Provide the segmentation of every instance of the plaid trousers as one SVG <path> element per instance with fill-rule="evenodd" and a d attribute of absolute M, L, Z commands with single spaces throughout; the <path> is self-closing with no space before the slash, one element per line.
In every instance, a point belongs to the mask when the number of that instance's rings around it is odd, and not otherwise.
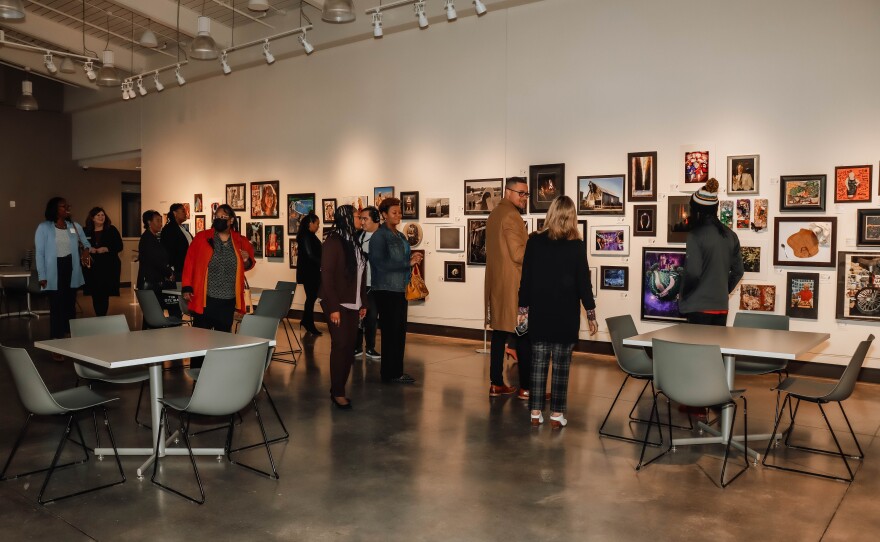
<path fill-rule="evenodd" d="M 552 357 L 553 368 L 551 386 L 551 412 L 565 413 L 567 406 L 567 393 L 572 352 L 574 347 L 574 343 L 560 343 L 534 342 L 532 346 L 532 370 L 529 406 L 530 410 L 543 410 L 545 401 L 545 394 L 548 368 Z"/>

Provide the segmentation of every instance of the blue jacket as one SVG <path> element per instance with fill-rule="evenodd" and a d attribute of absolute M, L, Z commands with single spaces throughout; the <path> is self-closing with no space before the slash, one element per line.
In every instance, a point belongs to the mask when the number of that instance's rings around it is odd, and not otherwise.
<path fill-rule="evenodd" d="M 380 290 L 398 292 L 405 292 L 410 279 L 411 270 L 410 261 L 411 252 L 409 243 L 404 235 L 399 232 L 395 233 L 383 224 L 372 236 L 370 240 L 370 249 L 368 255 L 371 271 L 371 291 Z"/>
<path fill-rule="evenodd" d="M 35 236 L 36 258 L 37 271 L 39 280 L 46 280 L 47 284 L 44 290 L 58 290 L 57 253 L 55 238 L 55 224 L 50 221 L 44 221 L 38 225 Z M 91 246 L 80 225 L 74 222 L 67 221 L 67 228 L 68 236 L 70 241 L 73 264 L 73 269 L 70 287 L 77 288 L 85 284 L 79 256 L 80 252 L 79 245 L 80 241 L 86 250 Z"/>

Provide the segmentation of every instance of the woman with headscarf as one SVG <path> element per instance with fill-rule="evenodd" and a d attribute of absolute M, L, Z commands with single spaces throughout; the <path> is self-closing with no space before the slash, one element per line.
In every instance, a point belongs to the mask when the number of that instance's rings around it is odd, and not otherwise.
<path fill-rule="evenodd" d="M 330 392 L 331 400 L 339 409 L 348 410 L 352 408 L 351 400 L 344 394 L 354 357 L 359 321 L 366 315 L 366 258 L 360 247 L 355 241 L 354 208 L 348 204 L 336 208 L 333 229 L 324 242 L 321 261 L 321 284 L 319 293 L 323 310 L 328 317 L 328 326 L 331 338 L 330 366 L 331 386 Z"/>
<path fill-rule="evenodd" d="M 84 294 L 91 295 L 94 309 L 96 316 L 107 316 L 110 296 L 119 296 L 119 288 L 121 269 L 119 254 L 123 249 L 122 238 L 117 228 L 113 226 L 104 209 L 100 207 L 94 207 L 89 213 L 85 222 L 84 232 L 91 246 L 89 250 L 92 260 L 92 265 L 84 271 L 86 283 Z"/>
<path fill-rule="evenodd" d="M 311 210 L 307 214 L 303 215 L 300 221 L 296 238 L 298 247 L 297 264 L 297 280 L 304 288 L 306 295 L 300 327 L 313 335 L 318 336 L 323 335 L 314 325 L 314 305 L 317 300 L 321 279 L 322 245 L 316 234 L 320 223 L 318 216 Z"/>

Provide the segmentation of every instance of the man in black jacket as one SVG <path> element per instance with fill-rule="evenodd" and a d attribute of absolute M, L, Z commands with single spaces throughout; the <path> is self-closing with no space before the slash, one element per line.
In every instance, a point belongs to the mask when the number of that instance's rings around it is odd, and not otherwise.
<path fill-rule="evenodd" d="M 180 203 L 174 203 L 171 206 L 167 215 L 167 222 L 161 231 L 160 238 L 161 243 L 168 254 L 169 262 L 174 270 L 174 280 L 180 283 L 183 270 L 184 263 L 189 246 L 192 241 L 193 237 L 183 225 L 187 218 L 185 207 Z"/>

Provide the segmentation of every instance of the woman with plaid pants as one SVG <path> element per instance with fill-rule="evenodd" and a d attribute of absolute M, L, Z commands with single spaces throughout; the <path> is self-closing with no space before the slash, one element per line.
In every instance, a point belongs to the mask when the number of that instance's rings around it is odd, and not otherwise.
<path fill-rule="evenodd" d="M 573 347 L 578 339 L 581 305 L 586 309 L 590 334 L 595 334 L 598 330 L 585 244 L 579 234 L 575 204 L 568 196 L 559 196 L 552 203 L 547 213 L 544 228 L 529 238 L 526 246 L 519 292 L 520 324 L 528 319 L 528 330 L 532 343 L 532 391 L 529 400 L 532 426 L 539 426 L 542 422 L 548 366 L 551 360 L 553 365 L 551 389 L 551 425 L 556 429 L 568 424 L 565 417 L 569 371 Z"/>

